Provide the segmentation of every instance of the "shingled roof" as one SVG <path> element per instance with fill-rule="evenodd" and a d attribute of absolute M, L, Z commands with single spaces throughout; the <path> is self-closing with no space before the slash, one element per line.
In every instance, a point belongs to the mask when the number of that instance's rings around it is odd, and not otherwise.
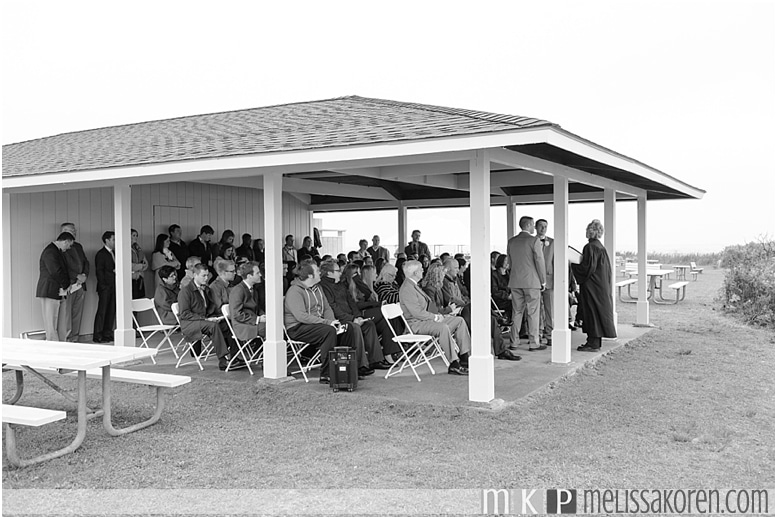
<path fill-rule="evenodd" d="M 161 120 L 67 133 L 3 146 L 3 177 L 79 171 L 114 167 L 300 150 L 479 134 L 542 127 L 556 127 L 553 123 L 533 118 L 352 96 Z"/>

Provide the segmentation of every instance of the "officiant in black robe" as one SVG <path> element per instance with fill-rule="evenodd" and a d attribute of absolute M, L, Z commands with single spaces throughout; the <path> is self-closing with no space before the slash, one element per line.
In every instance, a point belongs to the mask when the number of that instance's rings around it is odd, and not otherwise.
<path fill-rule="evenodd" d="M 586 235 L 589 241 L 583 250 L 580 264 L 572 264 L 574 275 L 580 287 L 580 308 L 582 312 L 583 330 L 587 335 L 586 344 L 576 348 L 580 351 L 598 351 L 601 347 L 601 337 L 613 338 L 617 336 L 613 315 L 611 263 L 606 249 L 599 240 L 603 236 L 604 228 L 599 220 L 594 220 L 586 227 Z"/>

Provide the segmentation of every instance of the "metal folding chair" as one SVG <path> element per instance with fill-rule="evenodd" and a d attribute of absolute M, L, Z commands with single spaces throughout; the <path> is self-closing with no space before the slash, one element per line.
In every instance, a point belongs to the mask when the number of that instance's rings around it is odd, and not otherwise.
<path fill-rule="evenodd" d="M 309 382 L 306 372 L 321 366 L 320 360 L 321 356 L 320 350 L 317 350 L 304 366 L 300 357 L 300 352 L 310 345 L 309 343 L 294 340 L 289 337 L 286 327 L 283 325 L 283 330 L 284 338 L 288 346 L 287 355 L 289 359 L 287 363 L 287 368 L 295 361 L 299 368 L 299 370 L 291 372 L 293 374 L 302 373 L 306 383 Z"/>
<path fill-rule="evenodd" d="M 232 369 L 233 364 L 238 358 L 242 358 L 251 375 L 254 375 L 250 365 L 253 362 L 258 365 L 263 356 L 263 340 L 259 335 L 254 339 L 243 342 L 238 338 L 231 323 L 231 317 L 229 304 L 224 304 L 221 308 L 221 312 L 224 317 L 234 340 L 238 348 L 237 354 L 231 357 L 228 363 L 225 371 Z M 258 338 L 258 343 L 253 350 L 248 346 Z M 247 357 L 246 352 L 250 352 Z"/>
<path fill-rule="evenodd" d="M 194 345 L 197 341 L 190 341 L 184 337 L 184 341 L 186 342 L 186 347 L 178 359 L 176 364 L 176 368 L 186 365 L 191 364 L 191 361 L 181 364 L 187 353 L 190 353 L 201 370 L 203 370 L 202 362 L 206 362 L 213 350 L 212 342 L 209 337 L 204 335 L 201 341 L 201 350 L 198 355 L 194 349 Z M 179 308 L 178 302 L 171 304 L 171 308 L 180 327 Z"/>
<path fill-rule="evenodd" d="M 180 329 L 180 325 L 169 325 L 163 324 L 156 308 L 153 300 L 149 298 L 132 299 L 132 318 L 137 330 L 140 334 L 142 341 L 141 347 L 151 348 L 148 342 L 152 337 L 158 333 L 162 333 L 163 337 L 157 345 L 156 350 L 160 349 L 166 340 L 177 360 L 178 358 L 178 353 L 171 339 L 171 334 Z M 157 324 L 145 325 L 141 326 L 137 318 L 137 314 L 151 311 L 153 314 Z M 154 357 L 152 357 L 152 362 L 156 364 Z"/>
<path fill-rule="evenodd" d="M 442 358 L 446 365 L 450 365 L 435 336 L 421 334 L 414 334 L 403 314 L 400 303 L 381 305 L 381 311 L 389 326 L 394 336 L 393 340 L 399 345 L 402 355 L 392 365 L 385 375 L 385 379 L 397 374 L 409 366 L 420 383 L 420 377 L 416 368 L 426 364 L 432 374 L 436 374 L 429 361 L 438 357 Z M 406 328 L 411 333 L 403 334 L 397 334 L 390 320 L 400 316 Z"/>

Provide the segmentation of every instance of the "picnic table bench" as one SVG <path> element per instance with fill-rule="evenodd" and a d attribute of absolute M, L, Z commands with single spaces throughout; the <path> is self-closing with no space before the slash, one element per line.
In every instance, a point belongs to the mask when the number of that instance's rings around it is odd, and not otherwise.
<path fill-rule="evenodd" d="M 180 386 L 191 381 L 190 377 L 116 369 L 111 368 L 112 364 L 137 359 L 150 357 L 156 354 L 157 349 L 93 345 L 89 344 L 2 338 L 2 368 L 16 370 L 17 391 L 8 404 L 15 404 L 22 395 L 24 386 L 23 375 L 26 371 L 41 379 L 50 387 L 77 405 L 78 427 L 76 438 L 67 447 L 27 460 L 22 460 L 9 447 L 9 462 L 16 466 L 25 466 L 61 456 L 76 450 L 85 439 L 87 418 L 102 416 L 104 429 L 112 436 L 120 436 L 152 425 L 158 421 L 164 408 L 164 389 Z M 120 429 L 114 428 L 111 418 L 111 386 L 113 381 L 151 386 L 157 389 L 156 407 L 153 416 L 145 421 Z M 86 378 L 102 379 L 102 409 L 95 411 L 88 410 L 86 403 Z M 77 397 L 75 398 L 46 376 L 54 373 L 78 377 Z"/>
<path fill-rule="evenodd" d="M 65 411 L 44 409 L 32 407 L 9 405 L 11 404 L 2 404 L 2 421 L 5 426 L 6 454 L 11 464 L 17 466 L 23 466 L 26 460 L 21 460 L 17 453 L 16 446 L 15 428 L 11 425 L 18 425 L 34 427 L 38 427 L 46 424 L 65 419 L 66 415 Z"/>

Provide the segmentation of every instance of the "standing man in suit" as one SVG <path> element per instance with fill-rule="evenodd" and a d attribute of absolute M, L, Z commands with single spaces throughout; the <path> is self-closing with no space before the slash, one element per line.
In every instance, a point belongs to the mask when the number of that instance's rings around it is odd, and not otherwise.
<path fill-rule="evenodd" d="M 181 331 L 188 341 L 201 341 L 204 334 L 210 336 L 219 362 L 219 369 L 223 371 L 227 368 L 229 352 L 236 353 L 236 348 L 233 342 L 229 339 L 228 326 L 223 319 L 220 308 L 213 300 L 207 284 L 209 273 L 208 269 L 205 265 L 200 263 L 193 267 L 194 276 L 192 281 L 180 290 L 178 297 L 179 311 L 179 317 L 181 325 Z M 233 367 L 243 367 L 238 364 L 233 363 Z M 195 347 L 195 351 L 199 348 Z"/>
<path fill-rule="evenodd" d="M 527 313 L 529 328 L 528 333 L 530 342 L 529 351 L 544 350 L 547 346 L 539 344 L 539 328 L 540 294 L 546 288 L 545 267 L 545 261 L 540 241 L 533 235 L 535 228 L 534 219 L 524 215 L 519 222 L 521 232 L 508 241 L 508 255 L 511 268 L 509 286 L 511 290 L 513 306 L 513 321 L 511 329 L 511 337 L 514 348 L 520 343 L 519 330 L 525 309 Z"/>
<path fill-rule="evenodd" d="M 432 258 L 429 248 L 425 243 L 420 241 L 421 234 L 420 230 L 414 230 L 411 234 L 412 241 L 405 247 L 404 251 L 408 259 L 418 259 L 421 255 L 425 255 L 428 258 Z"/>
<path fill-rule="evenodd" d="M 201 258 L 201 263 L 208 267 L 209 271 L 215 275 L 215 270 L 213 270 L 213 260 L 215 259 L 212 254 L 212 250 L 210 244 L 212 237 L 215 232 L 213 228 L 208 225 L 202 226 L 198 237 L 191 241 L 188 246 L 188 252 L 189 256 L 195 256 Z"/>
<path fill-rule="evenodd" d="M 370 254 L 375 264 L 379 258 L 383 258 L 386 263 L 390 262 L 389 255 L 389 251 L 384 247 L 380 246 L 380 238 L 377 234 L 372 237 L 372 246 L 367 249 Z"/>
<path fill-rule="evenodd" d="M 177 272 L 179 281 L 184 278 L 186 259 L 189 257 L 188 248 L 185 242 L 181 239 L 182 235 L 182 230 L 179 224 L 171 224 L 168 229 L 168 233 L 170 237 L 170 242 L 169 249 L 180 263 L 180 266 Z"/>
<path fill-rule="evenodd" d="M 78 342 L 79 338 L 85 297 L 86 285 L 90 265 L 87 259 L 82 246 L 79 242 L 74 241 L 71 247 L 64 253 L 68 268 L 68 274 L 70 278 L 70 290 L 67 307 L 70 321 L 70 331 L 66 339 L 69 342 Z M 61 232 L 69 232 L 75 239 L 77 236 L 77 230 L 73 223 L 68 222 L 61 225 Z"/>
<path fill-rule="evenodd" d="M 538 219 L 536 223 L 537 236 L 542 246 L 545 267 L 545 273 L 546 285 L 545 289 L 541 294 L 541 305 L 544 322 L 542 331 L 547 341 L 547 346 L 552 346 L 552 332 L 554 327 L 553 318 L 553 299 L 554 277 L 554 240 L 546 235 L 548 223 L 545 219 Z"/>
<path fill-rule="evenodd" d="M 423 276 L 422 264 L 415 260 L 409 260 L 403 264 L 405 279 L 399 290 L 400 305 L 413 333 L 426 334 L 438 337 L 440 346 L 450 362 L 448 373 L 458 375 L 468 375 L 468 359 L 471 342 L 470 335 L 465 322 L 461 317 L 430 312 L 429 308 L 431 300 L 418 284 Z M 454 347 L 452 337 L 454 337 L 459 348 L 458 354 Z"/>
<path fill-rule="evenodd" d="M 67 261 L 64 254 L 72 245 L 75 240 L 74 236 L 67 232 L 61 232 L 56 240 L 46 246 L 42 252 L 39 260 L 40 274 L 36 289 L 36 297 L 40 299 L 42 307 L 42 312 L 47 341 L 63 341 L 67 338 L 70 327 L 70 321 L 67 306 L 67 300 L 70 284 Z"/>
<path fill-rule="evenodd" d="M 236 249 L 236 255 L 239 257 L 244 257 L 250 261 L 254 261 L 255 259 L 254 253 L 252 247 L 252 236 L 248 233 L 244 233 L 241 237 L 242 242 L 241 246 Z"/>
<path fill-rule="evenodd" d="M 104 245 L 95 255 L 95 271 L 97 279 L 98 305 L 94 321 L 93 342 L 98 343 L 113 342 L 114 336 L 113 331 L 115 327 L 116 302 L 115 283 L 115 232 L 106 230 L 101 237 Z"/>

